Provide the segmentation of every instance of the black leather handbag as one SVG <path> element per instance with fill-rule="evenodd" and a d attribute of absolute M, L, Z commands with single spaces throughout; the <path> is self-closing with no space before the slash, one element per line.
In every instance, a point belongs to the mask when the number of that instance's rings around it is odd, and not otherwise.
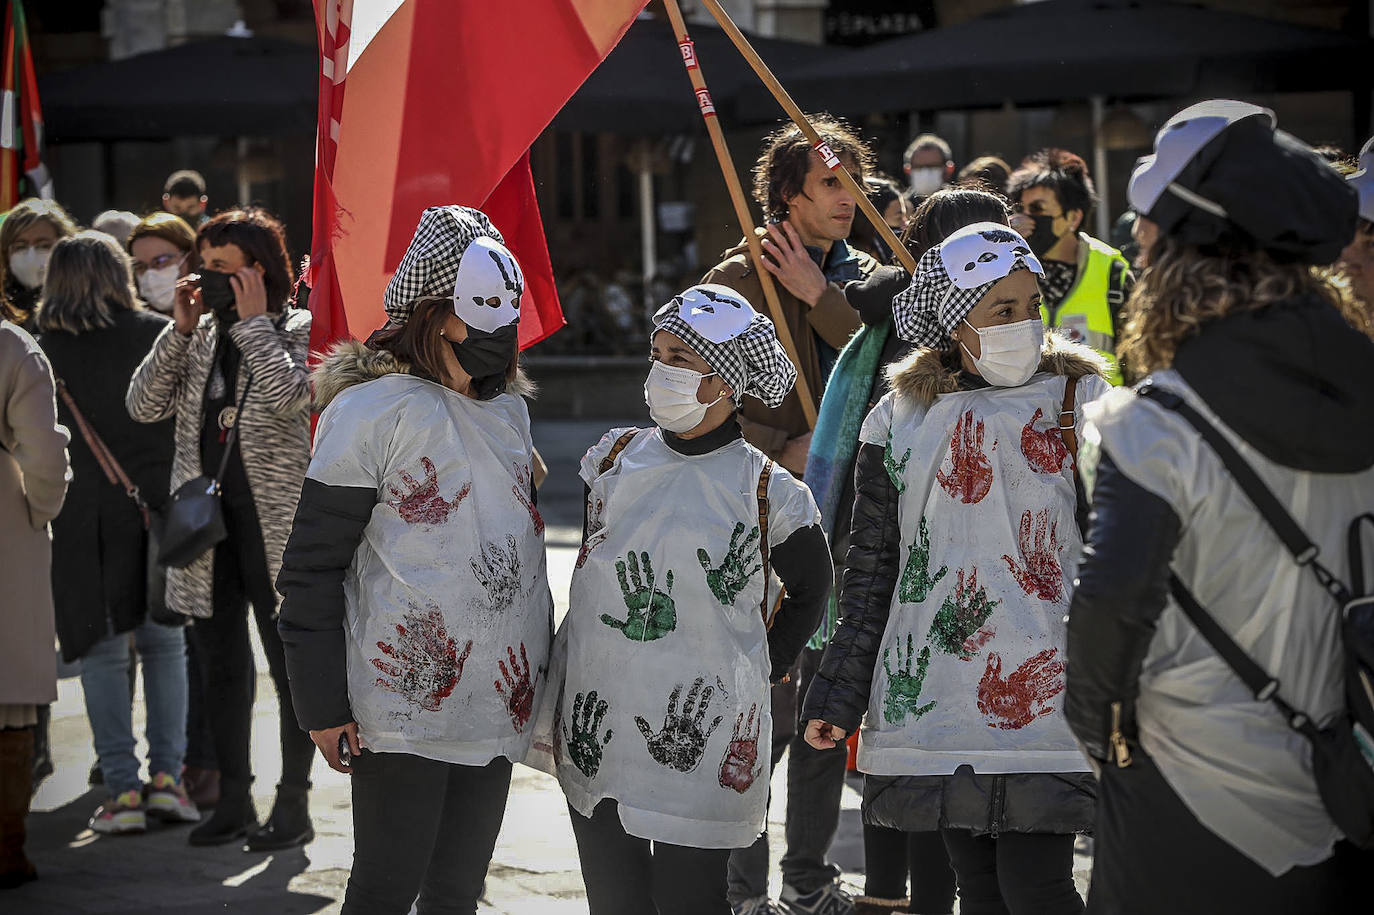
<path fill-rule="evenodd" d="M 158 563 L 164 567 L 185 568 L 227 537 L 221 498 L 221 484 L 238 432 L 244 404 L 252 384 L 251 375 L 246 384 L 225 442 L 224 452 L 215 476 L 202 475 L 186 482 L 175 491 L 154 522 L 158 551 Z"/>

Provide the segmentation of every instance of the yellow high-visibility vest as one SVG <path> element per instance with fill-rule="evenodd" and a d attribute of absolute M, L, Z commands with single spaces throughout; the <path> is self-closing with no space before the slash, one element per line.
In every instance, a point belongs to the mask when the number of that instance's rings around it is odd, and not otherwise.
<path fill-rule="evenodd" d="M 1078 269 L 1073 284 L 1064 298 L 1052 312 L 1042 304 L 1042 318 L 1047 326 L 1059 328 L 1070 339 L 1087 344 L 1104 356 L 1109 362 L 1108 380 L 1114 385 L 1120 385 L 1123 381 L 1116 356 L 1112 310 L 1107 298 L 1112 264 L 1118 261 L 1129 269 L 1129 263 L 1120 251 L 1101 241 L 1079 232 Z"/>

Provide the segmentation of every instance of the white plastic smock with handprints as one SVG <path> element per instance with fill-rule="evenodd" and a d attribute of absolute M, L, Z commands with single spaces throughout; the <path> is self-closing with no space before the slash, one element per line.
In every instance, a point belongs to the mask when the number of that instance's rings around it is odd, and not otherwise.
<path fill-rule="evenodd" d="M 544 684 L 552 626 L 552 599 L 546 576 L 543 522 L 530 498 L 532 444 L 526 405 L 520 397 L 505 393 L 481 402 L 412 375 L 392 374 L 345 390 L 321 414 L 309 477 L 329 486 L 375 488 L 378 498 L 344 582 L 349 698 L 363 745 L 375 751 L 403 752 L 441 761 L 477 766 L 501 755 L 519 761 L 529 748 L 532 714 Z"/>
<path fill-rule="evenodd" d="M 858 764 L 861 771 L 882 775 L 947 775 L 967 763 L 979 774 L 1087 771 L 1089 767 L 1063 717 L 1065 615 L 1080 554 L 1072 460 L 1056 428 L 1067 384 L 1064 376 L 1039 373 L 1019 387 L 992 387 L 941 395 L 929 407 L 894 391 L 881 400 L 863 424 L 860 441 L 886 448 L 885 464 L 899 495 L 900 567 L 860 741 Z M 1110 388 L 1094 375 L 1079 379 L 1075 402 L 1081 406 Z"/>
<path fill-rule="evenodd" d="M 672 451 L 655 428 L 639 432 L 604 475 L 598 467 L 627 429 L 610 431 L 582 460 L 581 475 L 590 487 L 588 539 L 572 577 L 570 608 L 555 642 L 549 706 L 541 717 L 541 747 L 551 752 L 535 763 L 554 770 L 572 807 L 586 817 L 603 797 L 618 800 L 621 823 L 630 835 L 690 847 L 727 848 L 748 846 L 763 828 L 767 802 L 771 725 L 767 634 L 762 612 L 766 580 L 761 564 L 758 482 L 767 458 L 741 439 L 698 457 Z M 798 530 L 820 522 L 810 490 L 776 465 L 768 482 L 767 541 L 774 548 Z"/>
<path fill-rule="evenodd" d="M 1104 451 L 1123 475 L 1168 503 L 1180 519 L 1181 533 L 1171 567 L 1235 642 L 1282 684 L 1282 697 L 1324 727 L 1343 708 L 1340 609 L 1309 571 L 1294 562 L 1217 456 L 1185 418 L 1126 390 L 1117 390 L 1090 408 L 1083 448 L 1085 476 L 1090 479 L 1095 452 Z M 1257 700 L 1199 633 L 1169 595 L 1142 666 L 1136 709 L 1140 744 L 1158 766 L 1160 773 L 1202 824 L 1275 875 L 1328 859 L 1341 835 L 1321 802 L 1313 772 L 1311 746 L 1268 701 Z M 1374 494 L 1374 470 L 1351 474 L 1310 473 L 1287 468 L 1267 459 L 1225 425 L 1175 371 L 1152 373 L 1150 382 L 1182 397 L 1223 434 L 1315 542 L 1334 573 L 1349 583 L 1346 528 Z"/>

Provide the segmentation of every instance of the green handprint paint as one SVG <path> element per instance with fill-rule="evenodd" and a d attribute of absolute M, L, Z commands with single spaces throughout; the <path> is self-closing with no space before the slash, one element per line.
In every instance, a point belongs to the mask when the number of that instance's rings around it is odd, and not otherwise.
<path fill-rule="evenodd" d="M 936 583 L 947 573 L 947 567 L 943 566 L 932 576 L 929 571 L 930 553 L 931 553 L 929 531 L 926 520 L 923 515 L 919 521 L 918 540 L 911 545 L 907 562 L 899 583 L 898 594 L 900 601 L 904 603 L 919 603 L 928 598 Z"/>
<path fill-rule="evenodd" d="M 925 645 L 915 656 L 913 634 L 908 634 L 906 641 L 906 655 L 904 660 L 898 642 L 897 651 L 897 671 L 893 670 L 889 664 L 890 648 L 884 650 L 883 665 L 888 681 L 887 689 L 883 702 L 883 716 L 888 723 L 895 726 L 901 726 L 909 715 L 918 720 L 933 709 L 937 703 L 934 699 L 922 705 L 918 705 L 930 660 L 930 647 Z M 916 671 L 912 672 L 913 658 Z"/>
<path fill-rule="evenodd" d="M 625 560 L 617 560 L 615 564 L 618 579 L 627 611 L 627 618 L 622 620 L 603 613 L 599 619 L 607 625 L 620 630 L 629 639 L 642 642 L 660 639 L 676 629 L 676 606 L 671 596 L 675 574 L 671 570 L 666 573 L 665 580 L 666 591 L 654 588 L 655 576 L 648 552 L 636 554 L 632 550 Z M 627 581 L 627 559 L 629 576 Z"/>
<path fill-rule="evenodd" d="M 713 568 L 709 554 L 703 549 L 698 549 L 697 557 L 705 573 L 708 587 L 723 605 L 733 605 L 735 598 L 747 585 L 751 577 L 762 569 L 761 560 L 749 568 L 749 562 L 760 558 L 758 545 L 760 530 L 757 525 L 745 536 L 746 526 L 742 523 L 737 523 L 734 528 L 728 550 L 718 568 Z"/>
<path fill-rule="evenodd" d="M 912 453 L 912 448 L 907 448 L 900 461 L 895 460 L 891 436 L 890 434 L 884 452 L 884 465 L 898 494 L 904 493 L 906 486 L 903 476 L 906 467 Z"/>
<path fill-rule="evenodd" d="M 942 651 L 968 660 L 977 650 L 967 645 L 967 641 L 987 622 L 993 610 L 1000 602 L 989 600 L 985 588 L 978 586 L 976 566 L 970 573 L 967 580 L 962 569 L 957 572 L 956 587 L 945 599 L 940 609 L 935 616 L 928 634 L 929 641 Z"/>
<path fill-rule="evenodd" d="M 604 746 L 609 743 L 613 736 L 612 730 L 608 729 L 603 738 L 598 734 L 608 711 L 608 702 L 599 698 L 596 690 L 584 694 L 580 692 L 575 697 L 572 712 L 572 732 L 568 732 L 567 725 L 561 722 L 562 737 L 569 756 L 576 768 L 588 778 L 595 778 L 601 763 Z"/>

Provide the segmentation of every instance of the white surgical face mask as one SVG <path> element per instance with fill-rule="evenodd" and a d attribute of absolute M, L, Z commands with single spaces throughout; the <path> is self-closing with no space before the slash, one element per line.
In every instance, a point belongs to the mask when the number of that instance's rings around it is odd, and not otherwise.
<path fill-rule="evenodd" d="M 982 377 L 992 385 L 1008 387 L 1020 386 L 1030 379 L 1039 365 L 1044 336 L 1043 323 L 1039 318 L 1009 324 L 979 329 L 968 325 L 979 336 L 981 356 L 975 356 L 961 344 Z"/>
<path fill-rule="evenodd" d="M 909 180 L 912 191 L 918 195 L 929 195 L 940 189 L 944 182 L 945 168 L 938 166 L 913 167 L 909 173 Z"/>
<path fill-rule="evenodd" d="M 710 407 L 725 397 L 724 393 L 711 403 L 700 403 L 697 398 L 697 392 L 701 381 L 717 373 L 702 374 L 689 369 L 669 366 L 656 360 L 652 365 L 644 386 L 645 399 L 651 418 L 660 428 L 673 433 L 681 433 L 689 431 L 701 423 Z"/>
<path fill-rule="evenodd" d="M 136 279 L 140 294 L 151 307 L 160 312 L 170 314 L 173 310 L 176 284 L 180 275 L 180 261 L 161 268 L 147 270 Z"/>
<path fill-rule="evenodd" d="M 9 271 L 19 284 L 29 289 L 42 287 L 51 253 L 51 248 L 41 249 L 30 247 L 18 252 L 11 256 L 9 263 Z"/>

